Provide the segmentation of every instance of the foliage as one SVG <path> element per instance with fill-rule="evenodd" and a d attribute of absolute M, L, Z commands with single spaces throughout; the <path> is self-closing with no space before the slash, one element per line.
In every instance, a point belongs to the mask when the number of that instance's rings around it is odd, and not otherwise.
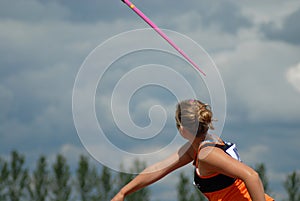
<path fill-rule="evenodd" d="M 100 199 L 104 201 L 107 200 L 109 200 L 113 195 L 112 177 L 110 170 L 105 165 L 102 169 L 102 172 L 100 176 L 99 182 L 100 196 L 101 194 Z"/>
<path fill-rule="evenodd" d="M 123 173 L 127 171 L 124 170 L 124 168 L 121 163 L 121 172 L 119 172 L 117 179 L 118 189 L 119 189 L 123 186 L 129 182 L 134 178 L 134 174 L 132 173 L 141 172 L 146 166 L 146 164 L 145 163 L 138 160 L 135 160 L 132 167 L 130 169 L 131 174 Z M 127 196 L 126 200 L 131 201 L 138 201 L 142 200 L 145 201 L 150 201 L 150 192 L 149 188 L 144 188 L 132 194 L 128 196 Z"/>
<path fill-rule="evenodd" d="M 12 151 L 11 156 L 11 161 L 9 169 L 8 168 L 9 174 L 7 180 L 7 185 L 8 183 L 7 190 L 8 190 L 7 195 L 10 201 L 18 201 L 22 199 L 20 198 L 26 197 L 26 194 L 25 189 L 28 184 L 28 170 L 24 168 L 25 157 L 17 152 L 18 151 Z"/>
<path fill-rule="evenodd" d="M 202 193 L 196 188 L 197 187 L 192 186 L 192 182 L 189 179 L 184 173 L 185 172 L 181 172 L 179 176 L 179 181 L 177 185 L 177 195 L 178 201 L 193 201 L 197 200 L 198 201 L 202 201 L 206 200 Z"/>
<path fill-rule="evenodd" d="M 78 169 L 77 167 L 76 174 L 77 178 L 75 182 L 75 185 L 81 201 L 90 201 L 99 200 L 99 196 L 97 196 L 96 191 L 95 189 L 97 185 L 98 177 L 97 172 L 95 167 L 91 167 L 91 166 L 87 157 L 82 155 L 81 155 L 79 160 Z"/>
<path fill-rule="evenodd" d="M 268 179 L 266 173 L 266 168 L 264 164 L 263 163 L 259 163 L 255 165 L 255 168 L 254 168 L 259 175 L 263 185 L 264 189 L 266 193 L 270 193 L 269 184 Z"/>
<path fill-rule="evenodd" d="M 36 164 L 35 169 L 30 172 L 25 166 L 25 157 L 16 151 L 11 151 L 10 160 L 5 160 L 0 157 L 0 201 L 25 201 L 29 200 L 36 201 L 66 201 L 70 200 L 87 201 L 107 201 L 120 189 L 134 178 L 134 173 L 140 172 L 146 167 L 146 163 L 136 160 L 128 171 L 121 165 L 121 172 L 114 172 L 104 166 L 97 169 L 95 165 L 92 165 L 87 156 L 80 156 L 75 174 L 72 173 L 65 157 L 59 154 L 50 169 L 47 163 L 47 158 L 44 156 L 40 156 Z M 191 177 L 187 176 L 183 172 L 179 174 L 179 180 L 176 186 L 178 201 L 202 201 L 206 200 L 199 190 L 192 185 Z M 288 196 L 286 200 L 291 201 L 300 201 L 300 174 L 295 171 L 290 174 L 288 174 L 283 184 Z M 125 199 L 128 201 L 150 201 L 150 192 L 149 188 L 145 188 L 130 195 Z M 270 192 L 269 184 L 265 166 L 263 163 L 255 165 L 255 170 L 259 173 L 266 192 Z M 124 172 L 132 172 L 130 174 Z"/>
<path fill-rule="evenodd" d="M 8 192 L 7 185 L 8 187 L 8 179 L 9 175 L 8 164 L 7 162 L 0 158 L 0 200 L 3 201 L 1 200 L 6 200 L 6 199 Z"/>
<path fill-rule="evenodd" d="M 300 174 L 299 174 L 295 171 L 288 175 L 283 185 L 286 190 L 288 194 L 288 201 L 299 201 L 300 199 Z"/>
<path fill-rule="evenodd" d="M 66 201 L 70 200 L 71 190 L 71 183 L 70 185 L 71 180 L 70 175 L 71 177 L 70 169 L 67 163 L 66 164 L 66 160 L 63 155 L 58 154 L 56 158 L 56 162 L 54 163 L 52 167 L 53 169 L 53 173 L 51 183 L 51 201 Z"/>
<path fill-rule="evenodd" d="M 28 192 L 29 192 L 30 200 L 35 201 L 46 201 L 46 199 L 48 195 L 48 186 L 50 181 L 49 180 L 49 171 L 47 168 L 46 156 L 40 156 L 39 160 L 37 162 L 36 168 L 33 173 L 32 177 L 30 179 L 30 185 L 27 186 Z"/>

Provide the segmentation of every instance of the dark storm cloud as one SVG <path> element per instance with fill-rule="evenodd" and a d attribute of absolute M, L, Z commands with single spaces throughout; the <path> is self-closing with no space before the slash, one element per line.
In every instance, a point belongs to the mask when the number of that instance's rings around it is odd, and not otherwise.
<path fill-rule="evenodd" d="M 73 124 L 72 113 L 72 89 L 77 71 L 88 53 L 107 38 L 126 30 L 148 27 L 141 19 L 119 0 L 15 0 L 0 0 L 0 7 L 0 134 L 0 151 L 3 156 L 15 148 L 25 153 L 45 154 L 50 155 L 65 149 L 69 150 L 70 156 L 75 155 L 73 151 L 80 147 L 80 142 Z M 272 172 L 283 174 L 299 167 L 297 143 L 299 144 L 299 96 L 285 79 L 285 73 L 288 67 L 299 63 L 299 47 L 261 38 L 258 29 L 262 30 L 269 39 L 286 41 L 293 44 L 299 44 L 299 9 L 284 20 L 282 29 L 276 29 L 271 23 L 261 29 L 242 13 L 247 5 L 228 0 L 216 1 L 192 0 L 188 1 L 170 0 L 132 0 L 146 15 L 161 27 L 183 32 L 208 42 L 207 48 L 217 42 L 214 58 L 220 66 L 227 93 L 228 113 L 223 134 L 224 138 L 238 143 L 242 153 L 246 153 L 245 160 L 250 163 L 265 162 Z M 149 120 L 144 106 L 138 107 L 133 107 L 133 118 L 140 125 L 148 125 Z M 173 112 L 174 107 L 172 106 L 172 116 L 166 128 L 171 137 L 175 131 Z M 151 100 L 153 96 L 141 94 L 135 98 L 138 105 L 140 99 Z M 255 151 L 255 145 L 259 148 L 266 146 L 262 153 Z M 271 14 L 262 9 L 264 14 L 271 18 Z M 121 143 L 120 138 L 116 137 L 116 143 Z M 157 140 L 168 140 L 167 135 L 163 138 Z M 133 143 L 124 146 L 129 149 Z M 99 100 L 98 105 L 106 106 Z M 163 101 L 163 95 L 157 98 Z M 271 182 L 281 183 L 272 179 Z M 277 13 L 278 9 L 271 7 Z M 261 5 L 259 0 L 256 5 Z M 108 122 L 108 127 L 113 123 Z"/>
<path fill-rule="evenodd" d="M 69 21 L 87 23 L 91 23 L 99 21 L 112 21 L 118 19 L 122 19 L 126 17 L 130 17 L 126 11 L 125 5 L 119 0 L 114 1 L 92 0 L 87 1 L 81 0 L 64 1 L 56 0 L 30 0 L 26 1 L 18 0 L 12 1 L 6 0 L 0 1 L 0 17 L 3 19 L 10 19 L 35 22 L 46 20 L 65 20 Z"/>
<path fill-rule="evenodd" d="M 157 1 L 145 1 L 142 6 L 145 7 L 145 12 L 146 12 L 154 16 L 160 16 L 159 20 L 163 20 L 165 25 L 168 26 L 168 22 L 176 21 L 176 19 L 182 15 L 190 14 L 192 13 L 194 14 L 189 23 L 191 28 L 196 27 L 201 23 L 204 27 L 217 26 L 222 31 L 233 34 L 237 32 L 240 28 L 252 26 L 251 21 L 242 15 L 240 8 L 235 4 L 230 1 L 220 1 L 216 2 L 212 1 L 202 1 L 194 0 L 186 2 L 187 1 L 177 1 L 175 2 L 170 0 L 166 1 Z"/>
<path fill-rule="evenodd" d="M 167 0 L 163 1 L 156 0 L 152 1 L 131 1 L 151 19 L 155 19 L 158 26 L 163 26 L 166 28 L 173 28 L 169 26 L 179 26 L 177 25 L 171 25 L 176 22 L 178 17 L 191 13 L 195 13 L 196 14 L 190 23 L 190 27 L 192 28 L 196 26 L 200 23 L 207 27 L 212 26 L 218 26 L 222 31 L 230 33 L 236 33 L 241 27 L 248 27 L 252 25 L 251 21 L 242 15 L 240 8 L 235 4 L 230 1 L 210 2 L 212 1 L 198 1 L 194 0 L 188 2 Z M 80 0 L 68 1 L 59 1 L 39 0 L 44 5 L 49 4 L 49 2 L 54 2 L 59 5 L 67 11 L 64 17 L 64 19 L 70 20 L 76 22 L 87 23 L 91 23 L 99 21 L 112 21 L 124 19 L 133 19 L 137 21 L 141 20 L 124 4 L 120 0 L 108 1 L 91 0 L 89 1 Z"/>
<path fill-rule="evenodd" d="M 244 27 L 248 27 L 252 25 L 250 20 L 245 17 L 241 15 L 240 8 L 236 5 L 228 1 L 221 1 L 214 5 L 208 5 L 203 8 L 201 6 L 201 8 L 200 12 L 203 17 L 202 22 L 208 26 L 212 24 L 217 24 L 217 26 L 219 26 L 222 31 L 230 33 L 236 33 L 239 29 Z"/>
<path fill-rule="evenodd" d="M 68 14 L 67 10 L 57 4 L 53 1 L 49 1 L 42 4 L 39 2 L 35 0 L 26 0 L 28 1 L 16 0 L 12 1 L 8 0 L 1 0 L 0 3 L 0 17 L 1 19 L 10 20 L 19 20 L 26 21 L 35 22 L 48 19 L 61 19 L 65 18 Z"/>
<path fill-rule="evenodd" d="M 235 4 L 230 1 L 220 1 L 216 2 L 210 1 L 202 1 L 194 0 L 186 2 L 187 1 L 177 1 L 175 2 L 170 0 L 164 1 L 146 1 L 142 3 L 145 5 L 141 5 L 141 8 L 145 7 L 145 11 L 155 17 L 160 16 L 159 20 L 163 20 L 162 24 L 169 27 L 169 23 L 173 21 L 176 22 L 176 19 L 182 15 L 193 14 L 193 16 L 189 22 L 189 28 L 195 28 L 201 24 L 205 27 L 216 26 L 222 31 L 229 33 L 235 34 L 240 28 L 252 26 L 251 21 L 242 15 L 240 8 Z M 177 24 L 173 26 L 179 26 Z"/>
<path fill-rule="evenodd" d="M 300 9 L 299 9 L 284 19 L 283 23 L 281 28 L 276 28 L 273 23 L 266 24 L 263 26 L 261 28 L 266 37 L 273 40 L 277 40 L 284 41 L 291 44 L 298 45 L 300 44 L 300 22 L 299 24 L 300 16 Z"/>
<path fill-rule="evenodd" d="M 64 19 L 69 20 L 76 22 L 87 23 L 91 23 L 99 21 L 111 21 L 124 18 L 127 18 L 131 15 L 127 15 L 125 5 L 119 0 L 88 0 L 90 1 L 80 0 L 65 1 L 57 0 L 38 0 L 43 4 L 47 4 L 50 2 L 55 2 L 65 9 L 69 11 L 69 15 Z"/>

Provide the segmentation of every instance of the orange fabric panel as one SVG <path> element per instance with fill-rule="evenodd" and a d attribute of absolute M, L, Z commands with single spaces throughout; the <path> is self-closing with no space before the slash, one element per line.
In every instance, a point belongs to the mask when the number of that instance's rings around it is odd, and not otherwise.
<path fill-rule="evenodd" d="M 205 195 L 208 199 L 210 201 L 251 201 L 251 198 L 245 185 L 243 181 L 239 179 L 237 179 L 234 184 L 224 189 L 214 192 L 209 193 L 205 193 Z M 265 193 L 266 201 L 274 201 L 274 199 L 269 196 L 266 194 Z"/>

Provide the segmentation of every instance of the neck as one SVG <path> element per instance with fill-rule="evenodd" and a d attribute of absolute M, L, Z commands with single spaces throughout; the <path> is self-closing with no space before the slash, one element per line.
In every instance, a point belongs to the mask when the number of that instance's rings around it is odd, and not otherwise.
<path fill-rule="evenodd" d="M 193 142 L 191 143 L 194 150 L 197 151 L 198 151 L 200 143 L 204 141 L 205 140 L 205 136 L 207 135 L 203 135 L 203 137 L 198 137 L 194 138 Z"/>

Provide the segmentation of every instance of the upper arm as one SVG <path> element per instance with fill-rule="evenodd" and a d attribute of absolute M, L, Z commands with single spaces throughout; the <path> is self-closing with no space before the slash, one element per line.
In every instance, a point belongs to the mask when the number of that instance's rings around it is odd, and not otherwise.
<path fill-rule="evenodd" d="M 243 180 L 244 180 L 250 175 L 252 175 L 256 173 L 253 169 L 241 162 L 233 158 L 227 154 L 222 150 L 218 148 L 212 147 L 207 147 L 202 150 L 204 154 L 199 154 L 199 158 L 200 162 L 208 167 L 211 171 L 219 173 L 235 178 L 239 178 Z M 204 155 L 206 156 L 204 157 L 200 157 Z"/>
<path fill-rule="evenodd" d="M 155 164 L 147 170 L 150 171 L 163 171 L 163 173 L 164 175 L 169 173 L 189 163 L 193 161 L 193 158 L 191 152 L 192 152 L 192 148 L 190 147 L 189 143 L 184 144 L 179 150 L 168 157 L 162 161 Z"/>

